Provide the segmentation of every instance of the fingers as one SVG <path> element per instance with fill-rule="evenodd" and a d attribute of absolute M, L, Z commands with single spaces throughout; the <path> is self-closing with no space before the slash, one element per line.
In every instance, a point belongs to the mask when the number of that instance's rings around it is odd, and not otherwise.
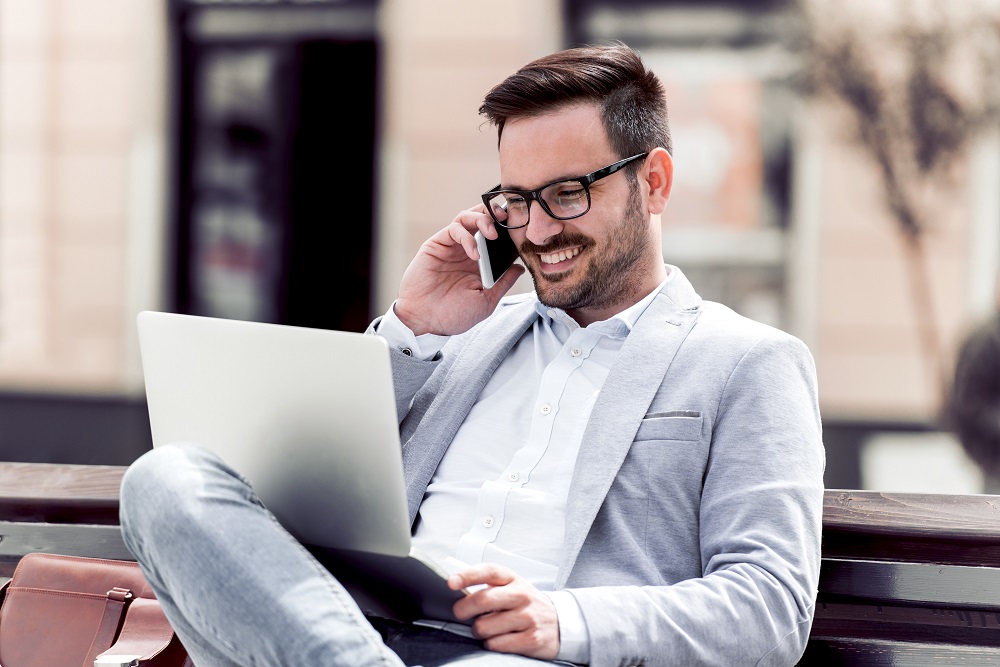
<path fill-rule="evenodd" d="M 511 265 L 507 271 L 503 275 L 495 284 L 495 288 L 498 288 L 500 296 L 501 296 L 511 289 L 517 280 L 525 273 L 526 269 L 522 264 L 516 263 Z M 497 301 L 500 301 L 498 296 Z"/>
<path fill-rule="evenodd" d="M 447 226 L 444 231 L 450 242 L 445 245 L 460 245 L 463 249 L 468 257 L 473 260 L 478 260 L 480 256 L 475 239 L 463 225 L 456 220 Z"/>
<path fill-rule="evenodd" d="M 516 633 L 522 633 L 538 627 L 537 619 L 533 619 L 530 615 L 519 609 L 517 612 L 505 612 L 484 614 L 476 618 L 472 625 L 473 635 L 477 638 L 486 642 L 493 640 L 499 640 L 505 635 Z"/>
<path fill-rule="evenodd" d="M 483 640 L 485 648 L 495 651 L 514 653 L 552 660 L 559 652 L 559 623 L 555 606 L 547 596 L 506 568 L 490 564 L 483 564 L 466 570 L 453 576 L 449 583 L 472 585 L 478 583 L 497 582 L 473 593 L 456 603 L 453 608 L 456 618 L 462 621 L 474 620 L 472 626 L 474 636 Z"/>
<path fill-rule="evenodd" d="M 432 255 L 441 256 L 443 252 L 450 254 L 456 246 L 460 247 L 466 256 L 473 261 L 478 261 L 480 254 L 474 236 L 477 231 L 482 232 L 485 237 L 492 240 L 498 237 L 492 219 L 483 206 L 479 205 L 470 209 L 460 212 L 451 223 L 432 237 L 424 246 Z"/>
<path fill-rule="evenodd" d="M 506 586 L 515 580 L 516 576 L 513 571 L 508 568 L 491 563 L 483 563 L 458 572 L 449 577 L 448 584 L 453 590 L 485 585 L 486 587 L 458 600 L 453 607 L 453 611 L 458 619 L 463 621 L 471 619 L 482 614 L 509 608 L 511 596 L 504 593 Z"/>
<path fill-rule="evenodd" d="M 486 588 L 473 593 L 456 603 L 453 610 L 459 620 L 467 621 L 476 618 L 478 624 L 481 618 L 485 624 L 477 629 L 482 630 L 492 629 L 492 632 L 481 632 L 480 637 L 491 636 L 501 631 L 511 631 L 524 628 L 525 623 L 521 621 L 516 623 L 509 619 L 502 621 L 497 620 L 509 616 L 500 612 L 526 609 L 532 604 L 536 591 L 528 586 L 507 585 Z"/>
<path fill-rule="evenodd" d="M 553 660 L 557 657 L 559 648 L 558 635 L 553 636 L 552 632 L 541 628 L 533 628 L 528 630 L 498 635 L 484 640 L 483 644 L 486 649 L 496 652 L 518 654 L 545 660 Z"/>
<path fill-rule="evenodd" d="M 501 586 L 506 585 L 514 580 L 516 575 L 511 569 L 494 563 L 484 563 L 477 565 L 471 566 L 451 575 L 448 580 L 448 584 L 454 591 L 476 585 Z"/>
<path fill-rule="evenodd" d="M 510 290 L 521 275 L 526 271 L 525 267 L 520 264 L 515 263 L 509 267 L 500 279 L 496 282 L 492 288 L 484 290 L 484 294 L 488 300 L 491 310 L 495 309 L 501 298 Z"/>
<path fill-rule="evenodd" d="M 447 228 L 448 234 L 453 242 L 462 246 L 469 257 L 475 260 L 479 260 L 479 253 L 474 236 L 477 231 L 482 232 L 485 237 L 491 240 L 496 239 L 498 235 L 492 219 L 484 207 L 480 204 L 458 214 Z"/>
<path fill-rule="evenodd" d="M 498 235 L 492 218 L 483 206 L 480 205 L 461 212 L 456 216 L 453 222 L 457 223 L 471 235 L 478 231 L 482 232 L 485 237 L 492 240 L 497 238 Z"/>

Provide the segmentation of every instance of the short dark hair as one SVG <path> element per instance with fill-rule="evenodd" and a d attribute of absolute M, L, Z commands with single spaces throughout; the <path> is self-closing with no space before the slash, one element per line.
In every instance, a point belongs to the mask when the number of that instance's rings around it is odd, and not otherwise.
<path fill-rule="evenodd" d="M 489 91 L 478 112 L 498 128 L 498 142 L 501 137 L 506 122 L 512 118 L 533 116 L 574 104 L 592 102 L 600 105 L 602 119 L 613 149 L 621 159 L 662 146 L 672 153 L 665 96 L 660 80 L 647 69 L 638 54 L 621 42 L 606 45 L 572 48 L 543 57 L 528 64 Z"/>

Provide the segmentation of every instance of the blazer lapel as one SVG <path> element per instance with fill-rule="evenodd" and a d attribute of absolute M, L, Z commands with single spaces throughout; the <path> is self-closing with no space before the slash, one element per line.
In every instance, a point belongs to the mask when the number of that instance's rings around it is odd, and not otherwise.
<path fill-rule="evenodd" d="M 537 316 L 534 298 L 512 303 L 502 303 L 499 307 L 509 312 L 494 313 L 462 348 L 443 381 L 439 392 L 434 398 L 413 434 L 403 445 L 402 456 L 411 526 L 415 519 L 427 487 L 445 452 L 493 373 Z"/>
<path fill-rule="evenodd" d="M 670 267 L 677 273 L 641 316 L 626 339 L 597 399 L 584 434 L 574 471 L 567 504 L 565 553 L 557 577 L 556 588 L 563 588 L 592 524 L 630 448 L 638 428 L 678 349 L 694 325 L 700 313 L 700 299 L 678 268 Z"/>

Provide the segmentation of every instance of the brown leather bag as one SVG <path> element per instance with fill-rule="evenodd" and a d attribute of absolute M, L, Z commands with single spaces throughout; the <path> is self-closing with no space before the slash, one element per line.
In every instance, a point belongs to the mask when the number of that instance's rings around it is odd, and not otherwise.
<path fill-rule="evenodd" d="M 6 587 L 6 594 L 0 612 L 0 666 L 5 667 L 91 667 L 96 663 L 101 666 L 193 667 L 136 563 L 35 553 L 24 556 Z"/>

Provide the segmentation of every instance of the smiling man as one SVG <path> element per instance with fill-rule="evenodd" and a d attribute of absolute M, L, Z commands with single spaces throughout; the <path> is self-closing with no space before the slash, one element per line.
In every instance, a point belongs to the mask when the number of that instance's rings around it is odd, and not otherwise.
<path fill-rule="evenodd" d="M 700 298 L 679 268 L 663 264 L 660 231 L 674 176 L 665 100 L 660 83 L 630 48 L 614 45 L 566 50 L 530 63 L 489 92 L 480 111 L 498 128 L 501 184 L 423 244 L 404 274 L 396 303 L 370 330 L 390 342 L 414 547 L 454 568 L 450 586 L 474 591 L 454 605 L 455 616 L 471 624 L 471 636 L 365 617 L 336 581 L 272 520 L 245 483 L 203 450 L 160 448 L 134 465 L 123 485 L 123 528 L 170 618 L 198 665 L 545 665 L 793 665 L 802 653 L 810 628 L 819 570 L 823 456 L 813 363 L 807 349 L 794 338 Z M 536 288 L 531 294 L 504 297 L 524 268 L 516 264 L 488 291 L 480 283 L 475 232 L 494 240 L 498 225 L 508 228 Z M 205 560 L 226 563 L 224 580 L 201 572 L 181 550 L 185 540 L 158 538 L 163 513 L 137 499 L 159 497 L 184 531 L 211 516 L 227 529 L 214 539 L 192 529 Z M 212 494 L 193 494 L 182 482 L 185 477 L 213 478 Z M 269 545 L 251 558 L 239 544 Z M 270 610 L 262 628 L 256 609 Z"/>

